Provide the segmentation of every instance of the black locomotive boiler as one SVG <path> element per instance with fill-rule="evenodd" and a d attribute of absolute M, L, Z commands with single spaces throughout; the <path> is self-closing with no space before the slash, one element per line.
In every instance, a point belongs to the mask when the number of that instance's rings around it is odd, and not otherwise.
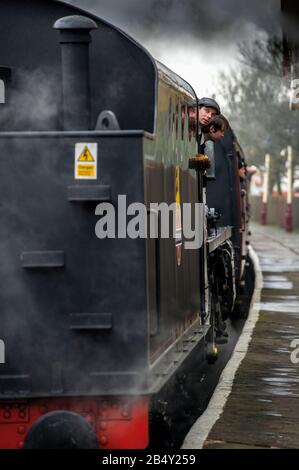
<path fill-rule="evenodd" d="M 189 84 L 152 58 L 144 48 L 111 24 L 86 12 L 55 0 L 2 0 L 0 8 L 1 91 L 0 166 L 0 307 L 0 337 L 5 348 L 5 360 L 0 366 L 0 448 L 145 448 L 148 444 L 148 425 L 151 402 L 195 348 L 205 340 L 207 359 L 212 362 L 217 356 L 216 339 L 224 320 L 232 311 L 243 281 L 246 233 L 237 164 L 239 150 L 233 132 L 228 129 L 224 141 L 214 146 L 215 178 L 205 175 L 205 169 L 189 170 L 189 159 L 197 154 L 197 123 L 191 119 L 190 111 L 197 97 Z M 147 205 L 147 218 L 154 217 L 161 224 L 159 211 L 152 215 L 150 203 L 175 203 L 175 236 L 167 238 L 97 238 L 95 228 L 100 218 L 97 208 L 101 203 L 110 204 L 118 210 L 119 195 L 125 196 L 127 205 L 138 202 Z M 200 203 L 200 246 L 195 250 L 186 250 L 182 230 L 182 209 L 184 203 Z M 205 197 L 212 211 L 207 215 Z M 217 223 L 215 212 L 223 213 Z"/>

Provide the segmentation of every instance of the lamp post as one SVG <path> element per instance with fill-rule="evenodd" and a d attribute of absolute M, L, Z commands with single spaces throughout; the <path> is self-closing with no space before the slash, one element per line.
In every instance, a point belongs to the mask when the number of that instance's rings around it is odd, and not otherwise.
<path fill-rule="evenodd" d="M 268 204 L 269 188 L 270 165 L 270 163 L 271 159 L 270 154 L 266 154 L 265 159 L 265 163 L 264 182 L 262 200 L 261 212 L 260 213 L 260 221 L 261 225 L 266 225 L 267 223 L 267 208 Z"/>
<path fill-rule="evenodd" d="M 292 232 L 293 230 L 292 206 L 293 200 L 293 151 L 292 146 L 288 146 L 287 151 L 287 161 L 286 165 L 287 169 L 287 183 L 288 187 L 287 192 L 287 201 L 285 221 L 285 227 L 287 232 Z"/>

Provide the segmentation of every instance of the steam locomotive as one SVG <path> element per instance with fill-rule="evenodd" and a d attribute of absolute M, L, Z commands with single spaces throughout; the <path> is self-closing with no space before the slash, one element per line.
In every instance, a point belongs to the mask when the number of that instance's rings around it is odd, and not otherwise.
<path fill-rule="evenodd" d="M 242 198 L 237 161 L 244 156 L 232 130 L 228 129 L 223 140 L 213 145 L 210 152 L 211 170 L 201 163 L 206 159 L 198 156 L 197 123 L 190 118 L 197 96 L 188 83 L 151 57 L 143 47 L 114 26 L 95 16 L 59 1 L 49 0 L 1 0 L 0 37 L 1 60 L 0 75 L 1 126 L 0 139 L 0 227 L 1 290 L 0 336 L 6 355 L 0 366 L 0 448 L 146 448 L 148 444 L 149 415 L 153 398 L 160 392 L 196 347 L 203 343 L 207 360 L 212 363 L 217 357 L 217 336 L 225 320 L 234 310 L 243 288 L 247 237 L 247 207 Z M 146 216 L 161 225 L 161 213 L 150 210 L 150 204 L 175 204 L 174 216 L 175 237 L 97 238 L 94 227 L 104 214 L 99 215 L 98 205 L 107 204 L 117 209 L 118 195 L 126 196 L 127 204 L 142 203 L 148 208 Z M 185 203 L 191 203 L 199 216 L 200 247 L 192 250 L 185 249 L 182 208 Z M 191 158 L 197 163 L 190 169 Z"/>

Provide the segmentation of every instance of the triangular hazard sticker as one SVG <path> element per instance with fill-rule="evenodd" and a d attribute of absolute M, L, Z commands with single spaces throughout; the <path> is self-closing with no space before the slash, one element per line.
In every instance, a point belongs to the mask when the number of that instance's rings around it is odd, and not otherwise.
<path fill-rule="evenodd" d="M 78 162 L 95 162 L 95 161 L 90 151 L 86 145 L 83 150 L 78 159 Z"/>

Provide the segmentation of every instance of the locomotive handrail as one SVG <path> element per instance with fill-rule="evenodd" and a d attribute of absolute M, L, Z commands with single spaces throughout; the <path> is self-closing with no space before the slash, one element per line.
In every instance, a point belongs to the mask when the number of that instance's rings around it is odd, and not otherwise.
<path fill-rule="evenodd" d="M 125 135 L 132 137 L 137 137 L 139 136 L 148 138 L 152 140 L 156 137 L 154 136 L 155 135 L 143 130 L 115 130 L 107 131 L 89 130 L 85 131 L 81 131 L 16 131 L 8 132 L 10 131 L 0 132 L 0 137 L 7 138 L 12 138 L 19 137 L 30 138 L 37 137 L 35 138 L 46 137 L 92 137 L 122 137 Z"/>

